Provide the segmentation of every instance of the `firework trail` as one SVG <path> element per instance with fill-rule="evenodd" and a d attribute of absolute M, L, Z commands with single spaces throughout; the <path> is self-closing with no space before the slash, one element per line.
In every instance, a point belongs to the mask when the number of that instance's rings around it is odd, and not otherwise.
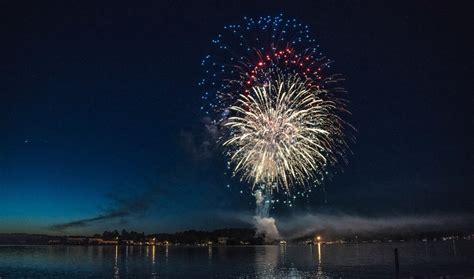
<path fill-rule="evenodd" d="M 339 84 L 342 80 L 340 75 L 332 73 L 330 69 L 332 61 L 323 56 L 315 39 L 311 37 L 309 27 L 292 19 L 284 19 L 281 15 L 275 17 L 245 18 L 242 24 L 224 26 L 224 32 L 212 40 L 212 52 L 201 61 L 206 75 L 198 84 L 204 88 L 202 111 L 213 119 L 213 123 L 220 133 L 219 143 L 223 146 L 228 160 L 228 167 L 234 175 L 253 186 L 257 207 L 257 216 L 268 218 L 271 204 L 277 201 L 272 199 L 273 192 L 282 192 L 291 198 L 286 202 L 290 207 L 297 196 L 306 196 L 312 187 L 319 185 L 336 170 L 340 162 L 345 162 L 354 128 L 344 120 L 349 114 L 348 103 L 344 97 L 345 91 Z"/>

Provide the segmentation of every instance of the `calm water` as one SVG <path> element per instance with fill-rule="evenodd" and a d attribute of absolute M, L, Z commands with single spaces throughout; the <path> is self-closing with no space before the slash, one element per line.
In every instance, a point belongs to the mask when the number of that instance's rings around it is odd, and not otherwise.
<path fill-rule="evenodd" d="M 418 276 L 456 276 L 451 278 L 474 278 L 474 241 L 446 241 L 448 242 L 408 243 L 345 244 L 307 246 L 303 245 L 271 246 L 213 247 L 197 247 L 159 246 L 155 247 L 95 246 L 0 246 L 0 278 L 21 278 L 25 277 L 36 278 L 46 277 L 51 278 L 112 278 L 173 278 L 177 277 L 194 278 L 222 277 L 227 278 L 309 278 L 357 278 L 361 277 L 378 278 L 392 278 L 394 274 L 394 265 L 393 248 L 399 247 L 401 277 Z"/>

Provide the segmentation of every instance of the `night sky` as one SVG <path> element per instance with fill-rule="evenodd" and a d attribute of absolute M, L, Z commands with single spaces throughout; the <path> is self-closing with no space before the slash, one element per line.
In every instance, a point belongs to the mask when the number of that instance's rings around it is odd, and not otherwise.
<path fill-rule="evenodd" d="M 91 1 L 2 1 L 0 32 L 0 232 L 87 233 L 123 228 L 149 232 L 169 232 L 186 229 L 208 229 L 247 225 L 240 214 L 252 214 L 255 205 L 246 185 L 225 174 L 226 166 L 224 158 L 205 132 L 204 116 L 200 110 L 202 91 L 196 84 L 202 76 L 200 61 L 208 53 L 211 41 L 226 24 L 239 23 L 244 16 L 254 17 L 281 14 L 308 24 L 325 53 L 335 61 L 334 68 L 345 76 L 353 115 L 350 121 L 357 127 L 357 139 L 344 172 L 292 208 L 280 205 L 272 212 L 276 217 L 302 214 L 335 213 L 369 217 L 474 214 L 472 84 L 473 72 L 471 7 L 448 6 L 446 1 L 408 1 L 401 3 L 374 1 L 263 1 L 259 3 L 239 1 L 123 1 Z"/>

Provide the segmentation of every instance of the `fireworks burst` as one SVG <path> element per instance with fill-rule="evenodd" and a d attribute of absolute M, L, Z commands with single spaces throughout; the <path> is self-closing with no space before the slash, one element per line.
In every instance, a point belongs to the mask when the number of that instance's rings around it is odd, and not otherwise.
<path fill-rule="evenodd" d="M 327 160 L 323 154 L 331 145 L 329 136 L 333 126 L 331 122 L 325 123 L 325 116 L 331 108 L 332 104 L 316 98 L 317 94 L 313 93 L 306 83 L 296 77 L 283 80 L 277 80 L 265 87 L 254 87 L 251 94 L 241 94 L 236 105 L 229 107 L 233 114 L 224 125 L 232 130 L 230 137 L 222 144 L 230 149 L 229 154 L 231 162 L 235 165 L 235 172 L 242 172 L 244 177 L 254 184 L 259 183 L 283 185 L 287 189 L 295 182 L 303 184 L 307 178 L 313 177 L 313 173 L 326 164 Z"/>
<path fill-rule="evenodd" d="M 302 186 L 303 192 L 310 186 L 320 184 L 338 162 L 344 161 L 348 148 L 347 142 L 353 129 L 344 119 L 348 113 L 346 100 L 340 96 L 346 91 L 338 85 L 342 78 L 328 70 L 332 61 L 323 56 L 315 42 L 310 36 L 309 27 L 296 21 L 277 16 L 254 19 L 244 18 L 245 23 L 241 25 L 229 25 L 224 28 L 225 32 L 212 41 L 215 50 L 201 61 L 207 75 L 198 83 L 205 89 L 203 111 L 212 117 L 213 123 L 221 133 L 220 142 L 224 147 L 234 174 L 254 185 L 263 185 L 285 190 L 288 194 L 296 185 Z"/>

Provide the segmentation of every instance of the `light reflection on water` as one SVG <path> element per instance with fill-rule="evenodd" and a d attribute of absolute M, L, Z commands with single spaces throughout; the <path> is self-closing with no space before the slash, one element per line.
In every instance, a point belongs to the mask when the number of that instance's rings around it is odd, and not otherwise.
<path fill-rule="evenodd" d="M 317 271 L 318 270 L 317 274 L 318 276 L 322 276 L 323 275 L 322 268 L 322 262 L 321 258 L 322 260 L 321 247 L 321 243 L 317 243 L 318 257 L 318 267 Z"/>
<path fill-rule="evenodd" d="M 389 243 L 363 244 L 305 245 L 247 246 L 232 247 L 138 246 L 0 246 L 0 278 L 36 277 L 66 277 L 70 278 L 103 277 L 125 278 L 130 277 L 154 278 L 165 277 L 216 277 L 253 278 L 257 277 L 276 278 L 348 278 L 361 277 L 392 278 L 394 274 L 393 248 L 398 247 L 400 255 L 401 276 L 426 276 L 457 275 L 474 276 L 474 241 L 447 241 L 445 242 Z"/>
<path fill-rule="evenodd" d="M 118 278 L 120 273 L 120 270 L 118 266 L 118 250 L 119 252 L 118 248 L 120 247 L 116 246 L 115 247 L 115 257 L 114 270 L 114 274 L 116 278 Z"/>

